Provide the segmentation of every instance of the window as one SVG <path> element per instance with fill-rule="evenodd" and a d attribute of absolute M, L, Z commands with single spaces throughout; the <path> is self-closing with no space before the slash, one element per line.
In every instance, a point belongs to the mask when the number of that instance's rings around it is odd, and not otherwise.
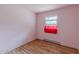
<path fill-rule="evenodd" d="M 49 16 L 45 18 L 45 23 L 44 32 L 48 33 L 52 33 L 56 34 L 57 32 L 57 21 L 58 17 L 56 16 Z"/>

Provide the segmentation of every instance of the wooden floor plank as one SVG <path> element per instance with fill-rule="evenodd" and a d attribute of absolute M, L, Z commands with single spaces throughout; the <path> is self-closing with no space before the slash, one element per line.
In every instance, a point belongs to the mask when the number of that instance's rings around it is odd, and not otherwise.
<path fill-rule="evenodd" d="M 20 47 L 13 50 L 7 53 L 10 54 L 79 54 L 79 51 L 76 49 L 71 48 L 67 47 L 54 43 L 49 42 L 42 40 L 37 40 L 39 39 L 35 40 Z"/>

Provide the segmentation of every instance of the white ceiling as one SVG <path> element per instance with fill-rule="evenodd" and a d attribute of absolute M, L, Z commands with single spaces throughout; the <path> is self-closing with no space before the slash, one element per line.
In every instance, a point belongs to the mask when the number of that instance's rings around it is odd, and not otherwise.
<path fill-rule="evenodd" d="M 37 13 L 46 11 L 51 10 L 58 9 L 56 8 L 61 8 L 69 5 L 67 4 L 26 4 L 21 6 L 24 7 L 28 9 L 33 12 Z"/>

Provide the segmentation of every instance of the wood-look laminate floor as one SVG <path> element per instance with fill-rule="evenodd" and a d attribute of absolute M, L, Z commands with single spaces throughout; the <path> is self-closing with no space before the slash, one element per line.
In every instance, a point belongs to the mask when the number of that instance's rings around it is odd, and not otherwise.
<path fill-rule="evenodd" d="M 48 42 L 43 40 L 37 40 L 39 39 L 35 40 L 20 47 L 15 49 L 12 51 L 8 52 L 8 54 L 78 54 L 79 52 L 78 50 L 71 48 L 67 47 L 57 44 Z"/>

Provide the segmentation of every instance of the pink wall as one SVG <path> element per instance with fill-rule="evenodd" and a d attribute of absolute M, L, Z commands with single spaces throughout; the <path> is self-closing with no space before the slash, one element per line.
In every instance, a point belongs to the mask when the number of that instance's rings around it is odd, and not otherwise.
<path fill-rule="evenodd" d="M 9 51 L 22 45 L 31 41 L 35 39 L 35 14 L 32 12 L 24 8 L 19 6 L 20 5 L 0 5 L 0 53 L 4 53 Z"/>
<path fill-rule="evenodd" d="M 78 48 L 79 46 L 79 6 L 78 4 L 78 10 L 77 8 L 78 14 L 78 19 L 77 23 L 78 21 L 77 25 L 78 25 L 77 27 L 78 29 L 77 28 L 78 33 L 77 31 L 78 35 L 78 42 L 77 40 L 78 44 Z"/>
<path fill-rule="evenodd" d="M 69 47 L 79 48 L 78 41 L 78 31 L 77 26 L 78 22 L 77 24 L 78 19 L 77 14 L 78 13 L 77 10 L 77 5 L 71 5 L 69 6 L 55 10 L 48 11 L 46 12 L 38 13 L 37 16 L 37 38 L 45 40 L 47 39 L 47 40 L 60 42 L 62 45 L 71 46 Z M 50 15 L 54 16 L 55 15 L 59 16 L 58 17 L 58 34 L 52 34 L 44 33 L 43 29 L 45 20 L 44 18 L 47 16 L 51 16 Z"/>

